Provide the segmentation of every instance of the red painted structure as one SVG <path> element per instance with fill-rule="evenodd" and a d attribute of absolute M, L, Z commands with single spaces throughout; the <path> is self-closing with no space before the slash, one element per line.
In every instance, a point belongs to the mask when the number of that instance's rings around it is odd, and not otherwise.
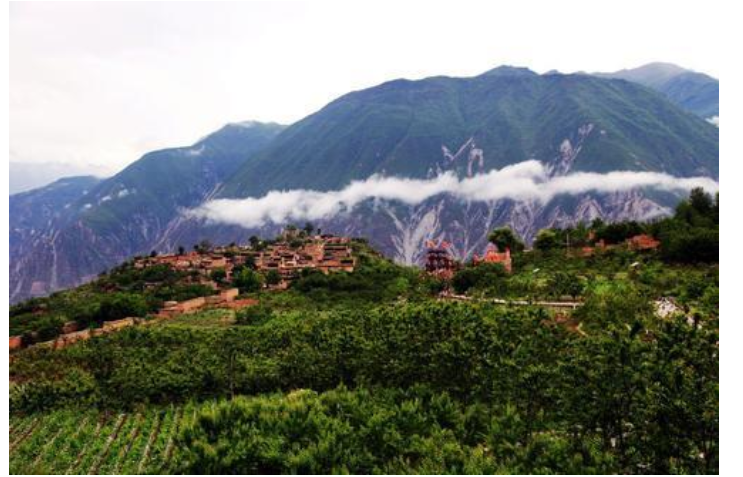
<path fill-rule="evenodd" d="M 458 267 L 458 263 L 454 258 L 449 250 L 450 245 L 447 241 L 442 241 L 437 244 L 431 240 L 426 241 L 426 255 L 425 268 L 428 273 L 444 279 L 450 279 Z"/>
<path fill-rule="evenodd" d="M 481 263 L 498 263 L 502 264 L 506 271 L 510 273 L 512 272 L 512 262 L 510 250 L 507 246 L 504 253 L 499 252 L 497 247 L 493 244 L 489 244 L 483 257 L 479 257 L 476 253 L 473 257 L 473 263 L 477 265 Z"/>

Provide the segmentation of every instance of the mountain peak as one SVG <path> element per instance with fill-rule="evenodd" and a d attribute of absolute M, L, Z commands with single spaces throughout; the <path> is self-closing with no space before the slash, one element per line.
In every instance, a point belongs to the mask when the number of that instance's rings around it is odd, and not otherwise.
<path fill-rule="evenodd" d="M 244 128 L 249 129 L 257 127 L 274 125 L 277 123 L 270 122 L 268 123 L 255 120 L 246 120 L 237 122 L 229 123 L 225 126 L 238 127 Z"/>
<path fill-rule="evenodd" d="M 675 77 L 687 73 L 692 73 L 692 71 L 671 63 L 663 62 L 653 62 L 635 68 L 625 69 L 610 73 L 599 73 L 594 75 L 598 76 L 623 79 L 646 85 L 646 86 L 655 87 L 662 85 Z"/>
<path fill-rule="evenodd" d="M 479 76 L 508 76 L 527 77 L 538 76 L 538 74 L 528 68 L 524 67 L 519 67 L 508 65 L 502 65 L 487 71 Z"/>
<path fill-rule="evenodd" d="M 719 84 L 718 80 L 708 75 L 690 70 L 671 63 L 654 62 L 632 69 L 625 69 L 611 73 L 593 73 L 596 77 L 620 79 L 641 84 L 661 93 L 674 103 L 704 118 L 719 116 Z"/>

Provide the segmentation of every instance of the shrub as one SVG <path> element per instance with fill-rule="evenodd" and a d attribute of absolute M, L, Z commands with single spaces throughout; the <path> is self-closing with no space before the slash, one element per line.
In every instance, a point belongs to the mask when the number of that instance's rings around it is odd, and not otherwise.
<path fill-rule="evenodd" d="M 263 304 L 257 304 L 259 305 L 249 306 L 237 311 L 235 317 L 236 324 L 241 325 L 260 325 L 269 321 L 274 317 L 273 312 L 271 308 Z"/>
<path fill-rule="evenodd" d="M 101 301 L 97 316 L 98 322 L 116 320 L 132 316 L 137 317 L 141 317 L 147 314 L 148 308 L 146 301 L 142 295 L 125 293 L 113 293 L 103 297 Z"/>
<path fill-rule="evenodd" d="M 544 229 L 539 231 L 534 241 L 533 246 L 536 249 L 542 251 L 548 251 L 557 249 L 561 247 L 560 237 L 558 235 L 554 230 Z"/>
<path fill-rule="evenodd" d="M 464 293 L 472 289 L 476 289 L 483 290 L 489 288 L 495 289 L 499 291 L 503 291 L 502 287 L 505 285 L 505 279 L 508 275 L 502 264 L 496 263 L 483 263 L 481 264 L 468 266 L 456 272 L 452 280 L 452 286 L 457 293 Z"/>
<path fill-rule="evenodd" d="M 261 289 L 263 283 L 263 279 L 259 274 L 248 268 L 242 268 L 233 279 L 233 284 L 243 293 L 255 292 Z"/>

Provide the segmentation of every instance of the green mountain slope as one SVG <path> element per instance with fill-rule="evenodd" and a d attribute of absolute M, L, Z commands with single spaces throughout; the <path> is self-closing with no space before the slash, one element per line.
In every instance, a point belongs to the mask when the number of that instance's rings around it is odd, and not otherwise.
<path fill-rule="evenodd" d="M 80 219 L 88 226 L 100 233 L 111 231 L 127 226 L 134 215 L 144 215 L 164 221 L 170 220 L 178 208 L 194 206 L 212 194 L 217 186 L 257 151 L 264 147 L 284 128 L 280 125 L 250 122 L 226 126 L 189 147 L 166 149 L 149 153 L 110 179 L 102 183 L 87 197 L 76 204 L 81 212 Z"/>
<path fill-rule="evenodd" d="M 601 79 L 584 75 L 531 75 L 520 69 L 497 69 L 475 78 L 434 77 L 418 81 L 397 80 L 343 96 L 316 113 L 290 126 L 250 162 L 245 163 L 219 194 L 226 196 L 255 196 L 276 188 L 301 188 L 332 189 L 376 173 L 417 177 L 431 175 L 440 163 L 443 146 L 455 152 L 470 139 L 484 154 L 481 169 L 488 170 L 534 158 L 547 163 L 561 160 L 561 147 L 566 139 L 572 147 L 582 140 L 582 152 L 570 169 L 599 172 L 622 169 L 664 171 L 677 175 L 717 175 L 718 130 L 704 121 L 682 110 L 648 89 L 626 81 Z"/>
<path fill-rule="evenodd" d="M 85 195 L 79 194 L 64 204 L 54 205 L 56 215 L 48 220 L 45 228 L 38 234 L 32 226 L 19 227 L 18 247 L 11 247 L 10 293 L 12 302 L 33 295 L 43 295 L 58 289 L 75 285 L 92 278 L 98 273 L 134 254 L 146 252 L 157 246 L 159 240 L 181 220 L 180 210 L 192 207 L 208 199 L 236 168 L 267 144 L 284 128 L 280 125 L 250 122 L 229 125 L 188 147 L 167 149 L 149 153 L 116 175 L 91 186 Z M 18 221 L 28 221 L 27 212 L 17 209 Z"/>

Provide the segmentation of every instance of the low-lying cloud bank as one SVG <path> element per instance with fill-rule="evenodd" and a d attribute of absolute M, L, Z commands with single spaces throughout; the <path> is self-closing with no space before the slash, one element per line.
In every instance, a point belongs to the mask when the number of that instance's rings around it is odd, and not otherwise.
<path fill-rule="evenodd" d="M 556 196 L 564 194 L 576 195 L 591 192 L 606 193 L 627 191 L 639 188 L 648 188 L 667 191 L 688 191 L 695 187 L 702 187 L 709 191 L 717 191 L 719 186 L 713 179 L 707 177 L 679 178 L 662 173 L 626 171 L 595 173 L 578 172 L 562 176 L 550 177 L 544 164 L 535 160 L 530 160 L 469 178 L 459 179 L 452 173 L 448 172 L 431 179 L 414 179 L 374 176 L 362 181 L 354 181 L 341 190 L 322 192 L 301 189 L 284 191 L 272 191 L 259 198 L 213 200 L 185 213 L 192 217 L 206 219 L 211 222 L 252 227 L 258 227 L 269 223 L 282 224 L 287 222 L 325 219 L 337 214 L 350 211 L 362 202 L 372 199 L 394 201 L 415 205 L 439 194 L 449 194 L 462 200 L 486 202 L 507 199 L 518 201 L 536 200 L 545 203 Z"/>

